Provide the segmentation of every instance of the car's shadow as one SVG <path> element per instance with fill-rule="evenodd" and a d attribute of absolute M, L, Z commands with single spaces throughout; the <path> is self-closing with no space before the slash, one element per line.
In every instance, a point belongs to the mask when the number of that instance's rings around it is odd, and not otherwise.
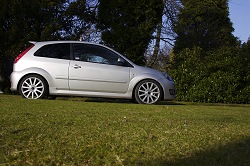
<path fill-rule="evenodd" d="M 60 97 L 56 99 L 59 100 L 69 100 L 74 101 L 89 102 L 106 103 L 111 103 L 128 104 L 139 104 L 135 102 L 136 101 L 125 99 L 120 99 L 104 98 L 89 98 L 73 97 Z M 155 105 L 186 105 L 183 103 L 171 101 L 161 101 L 156 104 L 152 104 Z"/>

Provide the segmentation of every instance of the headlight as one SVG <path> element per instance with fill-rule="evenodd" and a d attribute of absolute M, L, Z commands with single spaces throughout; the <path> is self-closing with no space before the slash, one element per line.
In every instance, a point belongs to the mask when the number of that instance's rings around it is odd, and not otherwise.
<path fill-rule="evenodd" d="M 162 73 L 165 78 L 170 81 L 174 81 L 173 80 L 167 73 L 164 72 Z"/>

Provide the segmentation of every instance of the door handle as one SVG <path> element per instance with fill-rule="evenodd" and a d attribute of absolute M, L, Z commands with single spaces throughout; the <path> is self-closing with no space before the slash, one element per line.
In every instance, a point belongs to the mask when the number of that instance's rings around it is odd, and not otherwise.
<path fill-rule="evenodd" d="M 75 66 L 71 66 L 76 69 L 78 69 L 82 67 L 77 64 L 73 65 Z"/>

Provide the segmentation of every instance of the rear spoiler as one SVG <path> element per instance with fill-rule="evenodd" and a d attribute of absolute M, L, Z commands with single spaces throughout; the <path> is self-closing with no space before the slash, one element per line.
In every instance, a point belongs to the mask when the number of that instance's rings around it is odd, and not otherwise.
<path fill-rule="evenodd" d="M 35 45 L 37 42 L 35 41 L 30 41 L 28 42 Z"/>

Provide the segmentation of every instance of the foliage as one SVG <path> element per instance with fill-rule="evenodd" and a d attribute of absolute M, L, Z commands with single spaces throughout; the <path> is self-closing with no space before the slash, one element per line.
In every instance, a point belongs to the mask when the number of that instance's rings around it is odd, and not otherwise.
<path fill-rule="evenodd" d="M 153 46 L 149 46 L 148 50 L 149 50 L 153 48 L 153 50 L 150 54 L 146 54 L 147 61 L 146 65 L 151 68 L 162 68 L 158 66 L 160 65 L 161 66 L 166 62 L 165 58 L 166 59 L 168 55 L 163 55 L 162 48 L 164 49 L 170 45 L 172 47 L 175 40 L 176 35 L 173 30 L 173 25 L 177 20 L 177 15 L 181 6 L 181 4 L 180 0 L 163 0 L 164 4 L 164 6 L 162 12 L 162 16 L 158 23 L 156 27 L 156 29 L 153 35 L 153 38 L 150 44 Z M 166 52 L 169 52 L 170 48 L 169 50 Z"/>
<path fill-rule="evenodd" d="M 102 39 L 106 45 L 110 46 L 119 52 L 125 55 L 136 63 L 140 65 L 145 64 L 144 54 L 150 41 L 152 37 L 153 32 L 162 15 L 163 6 L 163 2 L 160 0 L 145 0 L 129 1 L 123 0 L 115 1 L 105 0 L 101 0 L 98 9 L 98 22 L 97 26 L 102 32 Z"/>
<path fill-rule="evenodd" d="M 178 100 L 183 100 L 197 102 L 210 102 L 233 103 L 249 103 L 249 86 L 247 82 L 249 78 L 249 51 L 248 44 L 243 44 L 242 47 L 232 34 L 233 29 L 229 17 L 227 0 L 219 1 L 220 0 L 213 1 L 209 0 L 203 1 L 192 0 L 190 1 L 183 1 L 183 7 L 180 11 L 178 22 L 174 28 L 178 36 L 174 48 L 173 59 L 171 67 L 171 72 L 177 84 L 178 96 Z"/>
<path fill-rule="evenodd" d="M 197 0 L 191 0 L 187 1 L 183 0 L 182 2 L 183 6 L 178 16 L 178 20 L 174 26 L 174 30 L 177 36 L 174 48 L 175 53 L 179 53 L 181 51 L 186 48 L 190 48 L 191 49 L 195 46 L 202 48 L 205 51 L 210 51 L 219 48 L 223 45 L 224 46 L 228 46 L 235 45 L 236 41 L 232 34 L 233 30 L 232 24 L 229 18 L 228 0 L 207 0 L 203 1 Z"/>
<path fill-rule="evenodd" d="M 203 53 L 202 49 L 198 47 L 194 47 L 193 49 L 184 49 L 181 53 L 180 52 L 176 58 L 176 56 L 172 51 L 171 56 L 170 54 L 172 60 L 171 63 L 172 63 L 171 70 L 169 71 L 171 76 L 174 78 L 176 85 L 177 92 L 178 96 L 178 100 L 184 100 L 188 101 L 189 100 L 185 97 L 188 93 L 188 91 L 191 87 L 195 83 L 199 81 L 204 77 L 206 73 L 204 71 L 203 66 L 204 68 L 203 62 L 200 56 L 204 54 Z"/>
<path fill-rule="evenodd" d="M 130 1 L 120 0 L 116 1 L 102 0 L 98 1 L 94 0 L 34 0 L 30 1 L 20 0 L 0 0 L 0 91 L 9 92 L 10 83 L 9 78 L 12 71 L 12 64 L 14 59 L 28 44 L 29 40 L 41 41 L 44 40 L 73 40 L 82 39 L 89 40 L 93 31 L 97 35 L 101 35 L 104 43 L 130 58 L 131 60 L 140 65 L 145 65 L 145 56 L 148 60 L 147 65 L 164 71 L 169 71 L 171 76 L 175 79 L 178 93 L 178 100 L 206 102 L 217 102 L 250 103 L 250 66 L 250 42 L 240 44 L 232 34 L 233 28 L 229 18 L 228 4 L 228 0 L 191 0 L 187 1 L 181 0 L 144 0 Z M 172 52 L 167 48 L 162 49 L 163 45 L 161 41 L 171 44 L 176 36 L 176 41 Z M 147 56 L 144 54 L 149 45 L 153 48 Z"/>
<path fill-rule="evenodd" d="M 215 165 L 245 165 L 249 164 L 250 131 L 249 127 L 250 119 L 249 105 L 192 104 L 188 103 L 161 103 L 161 105 L 140 105 L 120 101 L 78 98 L 60 98 L 56 100 L 31 100 L 23 99 L 19 96 L 0 95 L 0 124 L 1 128 L 0 133 L 0 165 L 171 165 L 176 166 L 181 165 L 204 166 Z"/>
<path fill-rule="evenodd" d="M 157 56 L 154 58 L 152 54 L 151 50 L 148 49 L 147 53 L 146 51 L 147 62 L 147 66 L 151 68 L 153 68 L 160 71 L 164 72 L 168 71 L 169 68 L 171 68 L 171 61 L 170 56 L 169 56 L 171 52 L 171 49 L 166 43 L 165 46 L 160 46 L 163 47 L 159 49 L 157 53 Z M 155 49 L 154 47 L 154 51 L 155 53 Z"/>
<path fill-rule="evenodd" d="M 237 62 L 237 70 L 238 76 L 240 77 L 241 87 L 240 85 L 241 90 L 239 90 L 239 94 L 237 94 L 241 100 L 249 103 L 250 101 L 250 83 L 249 85 L 250 79 L 250 41 L 249 39 L 247 43 L 243 43 L 241 47 L 239 52 L 239 56 L 236 58 L 235 62 Z"/>
<path fill-rule="evenodd" d="M 197 102 L 205 102 L 238 103 L 250 103 L 249 92 L 249 86 L 246 81 L 249 77 L 248 70 L 249 72 L 249 64 L 247 67 L 247 63 L 250 64 L 242 56 L 240 52 L 239 48 L 224 47 L 212 52 L 205 52 L 200 48 L 195 47 L 192 49 L 186 49 L 178 54 L 178 60 L 181 60 L 182 63 L 178 62 L 172 62 L 177 65 L 176 69 L 172 69 L 171 72 L 177 84 L 178 94 L 178 99 L 183 100 Z M 176 59 L 173 57 L 174 61 Z"/>
<path fill-rule="evenodd" d="M 0 46 L 0 75 L 2 78 L 2 84 L 3 88 L 10 87 L 9 82 L 9 77 L 12 70 L 12 64 L 13 60 L 27 45 L 29 40 L 35 41 L 54 40 L 75 39 L 79 39 L 83 31 L 90 26 L 86 23 L 93 21 L 93 14 L 90 10 L 86 5 L 85 1 L 57 0 L 52 1 L 50 0 L 34 0 L 30 1 L 22 0 L 12 0 L 11 2 L 7 0 L 0 0 L 0 39 L 1 37 Z"/>

